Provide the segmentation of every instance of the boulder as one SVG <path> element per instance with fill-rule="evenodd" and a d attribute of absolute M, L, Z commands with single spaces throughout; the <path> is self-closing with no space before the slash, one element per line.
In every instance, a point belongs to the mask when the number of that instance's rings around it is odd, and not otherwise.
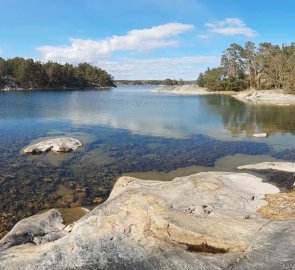
<path fill-rule="evenodd" d="M 24 152 L 27 153 L 36 154 L 44 152 L 52 151 L 57 152 L 69 152 L 73 150 L 76 150 L 77 148 L 82 146 L 82 143 L 78 140 L 73 138 L 67 137 L 63 137 L 59 138 L 56 138 L 50 139 L 31 145 L 24 149 Z"/>
<path fill-rule="evenodd" d="M 38 245 L 32 243 L 10 247 L 0 252 L 0 269 L 149 269 L 179 269 L 183 270 L 194 269 L 292 269 L 295 262 L 294 256 L 295 248 L 293 242 L 295 235 L 295 221 L 286 221 L 276 222 L 264 218 L 255 211 L 265 205 L 264 194 L 277 194 L 279 189 L 270 184 L 262 182 L 261 178 L 245 173 L 207 172 L 179 178 L 166 182 L 142 180 L 125 176 L 118 180 L 108 200 L 95 208 L 75 223 L 62 238 L 55 241 Z"/>
<path fill-rule="evenodd" d="M 65 235 L 63 219 L 59 211 L 53 209 L 41 214 L 35 215 L 31 217 L 22 220 L 17 223 L 13 228 L 5 237 L 0 240 L 0 251 L 8 248 L 13 246 L 22 245 L 28 243 L 42 244 L 53 241 Z"/>

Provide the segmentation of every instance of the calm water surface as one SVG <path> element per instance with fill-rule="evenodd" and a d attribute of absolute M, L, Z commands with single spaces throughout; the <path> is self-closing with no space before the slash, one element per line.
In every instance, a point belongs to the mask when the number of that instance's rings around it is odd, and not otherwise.
<path fill-rule="evenodd" d="M 56 207 L 72 207 L 80 205 L 92 205 L 106 199 L 117 177 L 124 174 L 139 176 L 145 178 L 168 180 L 178 175 L 183 175 L 206 170 L 235 170 L 236 166 L 255 161 L 272 160 L 295 160 L 295 107 L 252 106 L 247 105 L 227 96 L 182 96 L 152 93 L 153 87 L 119 87 L 115 89 L 99 91 L 95 90 L 68 91 L 4 92 L 0 93 L 0 210 L 0 235 L 20 218 L 47 208 Z M 46 138 L 66 135 L 82 140 L 84 146 L 77 151 L 62 155 L 51 153 L 34 156 L 22 155 L 22 149 L 29 144 Z M 265 131 L 269 136 L 264 139 L 252 139 L 251 134 Z M 281 187 L 287 186 L 286 182 L 277 184 Z"/>

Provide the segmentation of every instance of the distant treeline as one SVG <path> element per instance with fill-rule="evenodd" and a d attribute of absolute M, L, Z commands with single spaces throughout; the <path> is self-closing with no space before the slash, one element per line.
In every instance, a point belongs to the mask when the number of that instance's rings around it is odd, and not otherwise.
<path fill-rule="evenodd" d="M 260 89 L 283 89 L 290 92 L 295 92 L 295 43 L 291 43 L 291 45 L 274 45 L 270 43 L 261 43 L 257 46 L 252 42 L 247 42 L 244 47 L 237 44 L 231 44 L 229 48 L 224 51 L 221 58 L 221 65 L 218 67 L 210 69 L 208 68 L 205 72 L 200 74 L 197 80 L 197 84 L 202 87 L 205 87 L 213 91 L 239 91 L 251 88 Z"/>
<path fill-rule="evenodd" d="M 0 88 L 9 87 L 9 83 L 14 88 L 34 89 L 43 88 L 47 89 L 49 88 L 53 89 L 64 88 L 74 88 L 99 87 L 114 86 L 113 77 L 105 71 L 101 69 L 86 63 L 79 64 L 77 67 L 70 64 L 61 64 L 53 62 L 42 63 L 39 61 L 35 61 L 32 59 L 17 58 L 6 59 L 0 58 Z"/>
<path fill-rule="evenodd" d="M 175 80 L 167 78 L 168 79 L 162 80 L 117 80 L 115 81 L 116 85 L 172 85 L 178 85 L 191 84 L 195 82 L 193 81 L 186 81 L 179 79 L 181 80 Z"/>

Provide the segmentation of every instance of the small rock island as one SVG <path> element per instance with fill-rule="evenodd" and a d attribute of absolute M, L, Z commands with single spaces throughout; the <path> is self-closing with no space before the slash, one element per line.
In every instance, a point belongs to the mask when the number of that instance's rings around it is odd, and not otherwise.
<path fill-rule="evenodd" d="M 77 148 L 82 146 L 82 143 L 78 140 L 73 138 L 67 137 L 59 137 L 61 138 L 56 138 L 50 139 L 31 145 L 24 149 L 24 153 L 29 154 L 38 154 L 44 152 L 52 151 L 57 152 L 70 152 L 77 149 Z"/>

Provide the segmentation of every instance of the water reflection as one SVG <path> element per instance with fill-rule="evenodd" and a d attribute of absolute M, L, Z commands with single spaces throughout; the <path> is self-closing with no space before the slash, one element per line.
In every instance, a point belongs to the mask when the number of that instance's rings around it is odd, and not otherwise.
<path fill-rule="evenodd" d="M 221 115 L 224 127 L 230 131 L 232 135 L 237 135 L 243 133 L 249 136 L 253 134 L 253 133 L 264 132 L 269 135 L 280 134 L 295 133 L 295 106 L 284 106 L 262 105 L 249 105 L 227 96 L 213 97 L 208 96 L 206 100 L 208 105 L 208 110 L 214 110 L 216 113 Z"/>
<path fill-rule="evenodd" d="M 0 129 L 4 126 L 22 123 L 29 121 L 31 126 L 47 121 L 55 121 L 57 126 L 67 122 L 75 127 L 92 126 L 104 126 L 119 129 L 125 129 L 137 134 L 178 138 L 188 137 L 197 134 L 204 134 L 220 138 L 230 138 L 234 136 L 242 138 L 258 132 L 265 132 L 270 135 L 277 134 L 295 133 L 295 108 L 291 106 L 285 107 L 267 106 L 263 105 L 257 106 L 247 105 L 228 96 L 202 96 L 198 97 L 170 95 L 151 93 L 149 87 L 120 87 L 116 89 L 103 91 L 90 91 L 26 92 L 0 93 Z"/>
<path fill-rule="evenodd" d="M 135 94 L 134 88 L 121 88 L 109 91 L 101 91 L 47 92 L 21 93 L 4 93 L 0 94 L 0 118 L 8 120 L 10 124 L 18 120 L 30 119 L 32 123 L 40 121 L 49 121 L 68 122 L 77 127 L 81 126 L 100 125 L 120 129 L 126 129 L 136 134 L 162 136 L 165 137 L 187 137 L 194 134 L 199 134 L 213 126 L 217 128 L 222 128 L 221 121 L 211 114 L 205 115 L 202 113 L 207 105 L 201 100 L 187 97 L 165 96 L 154 94 L 149 91 L 151 89 L 146 88 L 139 88 Z"/>

